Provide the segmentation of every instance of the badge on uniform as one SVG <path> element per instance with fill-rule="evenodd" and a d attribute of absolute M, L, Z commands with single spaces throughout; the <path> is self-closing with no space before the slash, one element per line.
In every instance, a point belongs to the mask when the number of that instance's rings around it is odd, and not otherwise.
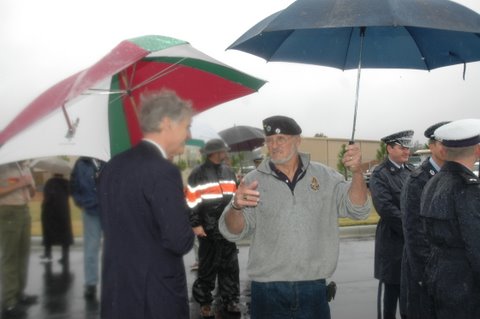
<path fill-rule="evenodd" d="M 316 177 L 312 177 L 311 183 L 310 185 L 311 189 L 315 191 L 319 190 L 319 183 Z"/>

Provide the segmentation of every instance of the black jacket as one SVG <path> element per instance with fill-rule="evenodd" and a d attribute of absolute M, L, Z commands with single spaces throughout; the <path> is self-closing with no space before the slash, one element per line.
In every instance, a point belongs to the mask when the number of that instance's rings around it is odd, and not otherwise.
<path fill-rule="evenodd" d="M 191 211 L 190 216 L 191 227 L 203 226 L 203 227 L 209 238 L 213 238 L 222 237 L 218 229 L 218 221 L 225 207 L 229 204 L 236 189 L 236 180 L 234 172 L 227 166 L 223 164 L 215 164 L 207 159 L 204 163 L 194 168 L 189 177 L 186 193 L 187 201 Z"/>
<path fill-rule="evenodd" d="M 401 271 L 401 303 L 406 306 L 407 316 L 410 319 L 426 319 L 431 318 L 431 309 L 426 292 L 422 284 L 425 266 L 428 258 L 430 254 L 430 250 L 420 215 L 420 204 L 422 192 L 426 184 L 437 172 L 437 171 L 428 158 L 416 169 L 411 174 L 406 181 L 401 194 L 401 204 L 403 231 L 405 241 L 403 255 Z"/>
<path fill-rule="evenodd" d="M 157 147 L 146 141 L 142 141 L 134 147 L 112 158 L 100 174 L 99 199 L 102 225 L 104 230 L 101 311 L 101 319 L 155 319 L 172 318 L 185 319 L 190 318 L 187 284 L 183 256 L 189 252 L 193 246 L 194 236 L 188 220 L 188 209 L 185 202 L 181 174 L 177 167 L 163 157 Z"/>
<path fill-rule="evenodd" d="M 424 271 L 424 267 L 428 258 L 430 251 L 425 232 L 420 215 L 420 205 L 421 195 L 425 185 L 437 172 L 428 159 L 417 169 L 415 169 L 405 183 L 401 196 L 401 205 L 404 237 L 405 241 L 405 248 L 406 256 L 404 256 L 408 262 L 409 268 L 411 269 L 413 278 L 418 282 L 422 280 Z"/>
<path fill-rule="evenodd" d="M 54 176 L 46 182 L 43 192 L 44 195 L 41 207 L 41 216 L 43 235 L 43 244 L 47 246 L 56 245 L 69 245 L 73 244 L 73 236 L 71 218 L 69 199 L 69 184 L 68 180 L 60 176 Z"/>
<path fill-rule="evenodd" d="M 426 283 L 429 291 L 433 296 L 437 318 L 480 318 L 480 181 L 478 177 L 461 164 L 447 161 L 442 167 L 441 171 L 428 182 L 422 195 L 420 215 L 424 218 L 427 238 L 431 246 L 432 251 L 425 270 Z"/>
<path fill-rule="evenodd" d="M 369 185 L 373 203 L 376 210 L 380 217 L 376 230 L 374 276 L 379 279 L 389 284 L 400 284 L 400 272 L 404 241 L 400 205 L 400 199 L 401 191 L 405 181 L 410 174 L 411 170 L 411 166 L 407 166 L 403 169 L 397 168 L 388 158 L 384 162 L 377 166 L 372 174 Z"/>

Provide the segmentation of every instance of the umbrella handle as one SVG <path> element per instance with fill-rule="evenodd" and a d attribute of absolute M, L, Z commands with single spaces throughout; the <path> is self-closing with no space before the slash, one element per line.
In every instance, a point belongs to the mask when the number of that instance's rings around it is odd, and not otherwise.
<path fill-rule="evenodd" d="M 68 130 L 66 136 L 66 138 L 72 138 L 75 134 L 77 126 L 78 126 L 79 121 L 78 117 L 75 122 L 73 124 L 66 110 L 65 105 L 64 103 L 61 107 L 66 121 L 67 122 Z"/>
<path fill-rule="evenodd" d="M 362 59 L 363 45 L 365 34 L 366 27 L 360 27 L 360 46 L 359 55 L 358 70 L 357 74 L 356 93 L 354 109 L 354 115 L 352 133 L 351 138 L 349 142 L 350 145 L 355 143 L 354 142 L 354 138 L 356 126 L 357 112 L 358 106 L 359 90 L 361 74 Z"/>

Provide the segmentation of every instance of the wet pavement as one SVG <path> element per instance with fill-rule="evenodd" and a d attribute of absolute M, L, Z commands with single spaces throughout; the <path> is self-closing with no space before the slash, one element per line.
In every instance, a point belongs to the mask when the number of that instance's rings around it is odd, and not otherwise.
<path fill-rule="evenodd" d="M 26 290 L 27 294 L 38 294 L 39 302 L 28 309 L 25 319 L 99 319 L 99 306 L 98 301 L 86 301 L 83 296 L 83 255 L 82 248 L 78 246 L 72 248 L 70 254 L 70 264 L 68 268 L 62 266 L 58 261 L 60 257 L 60 249 L 55 246 L 53 251 L 54 261 L 50 264 L 41 264 L 40 260 L 43 250 L 41 246 L 33 245 L 31 255 L 28 286 Z M 345 319 L 351 318 L 358 319 L 374 319 L 376 315 L 376 302 L 377 282 L 373 277 L 373 265 L 374 245 L 372 237 L 365 239 L 341 239 L 340 255 L 337 270 L 331 279 L 337 283 L 338 290 L 335 299 L 330 303 L 332 318 Z M 239 246 L 241 305 L 242 314 L 234 315 L 227 313 L 221 309 L 216 310 L 216 319 L 240 318 L 249 319 L 248 306 L 250 299 L 248 278 L 246 274 L 246 265 L 248 257 L 248 246 Z M 194 262 L 194 255 L 193 250 L 184 257 L 186 269 L 188 286 L 191 287 L 196 276 L 196 272 L 189 269 Z M 198 305 L 192 301 L 190 305 L 192 319 L 200 318 Z"/>

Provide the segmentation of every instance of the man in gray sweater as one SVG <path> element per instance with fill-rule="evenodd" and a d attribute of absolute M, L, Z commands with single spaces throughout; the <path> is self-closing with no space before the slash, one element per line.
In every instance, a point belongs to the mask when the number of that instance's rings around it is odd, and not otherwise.
<path fill-rule="evenodd" d="M 341 174 L 319 163 L 310 162 L 309 155 L 297 152 L 300 141 L 301 128 L 293 119 L 282 116 L 273 116 L 263 121 L 269 157 L 255 170 L 247 174 L 239 186 L 231 203 L 224 211 L 219 221 L 219 229 L 226 239 L 235 242 L 251 236 L 251 242 L 247 271 L 252 280 L 251 295 L 251 318 L 283 318 L 287 315 L 293 318 L 330 318 L 330 311 L 327 300 L 325 279 L 333 274 L 338 260 L 339 242 L 338 217 L 349 217 L 355 219 L 367 219 L 371 207 L 361 169 L 361 154 L 358 145 L 348 145 L 343 161 L 352 173 L 352 182 L 346 182 Z"/>

